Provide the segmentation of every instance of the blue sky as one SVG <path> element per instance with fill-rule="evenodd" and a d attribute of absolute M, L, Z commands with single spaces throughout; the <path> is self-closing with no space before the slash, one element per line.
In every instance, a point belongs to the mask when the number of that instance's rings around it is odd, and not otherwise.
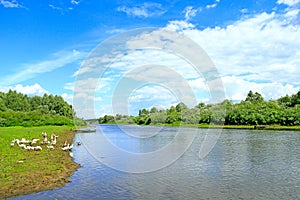
<path fill-rule="evenodd" d="M 201 46 L 215 64 L 222 81 L 226 98 L 235 101 L 243 100 L 249 90 L 258 91 L 267 99 L 275 99 L 286 94 L 293 94 L 299 90 L 300 42 L 300 0 L 255 0 L 242 1 L 232 0 L 186 1 L 173 0 L 161 1 L 144 1 L 128 0 L 124 1 L 98 0 L 33 1 L 27 0 L 0 0 L 0 49 L 1 55 L 0 80 L 0 91 L 7 91 L 11 88 L 30 95 L 40 95 L 47 93 L 62 95 L 70 104 L 77 97 L 73 95 L 79 72 L 84 69 L 84 62 L 90 54 L 101 42 L 106 41 L 115 36 L 137 28 L 153 27 L 159 30 L 166 29 L 182 34 Z M 98 83 L 98 91 L 88 94 L 96 106 L 91 111 L 79 112 L 82 117 L 89 118 L 97 117 L 112 113 L 112 100 L 114 88 L 120 79 L 111 77 L 124 76 L 124 70 L 128 65 L 145 63 L 178 66 L 185 66 L 175 68 L 186 80 L 193 90 L 197 101 L 209 102 L 209 92 L 204 78 L 200 76 L 192 76 L 193 72 L 188 70 L 188 66 L 169 55 L 156 54 L 152 51 L 147 55 L 143 54 L 145 58 L 152 56 L 159 57 L 156 63 L 151 59 L 139 61 L 134 60 L 142 55 L 134 51 L 134 55 L 115 62 Z M 149 108 L 155 106 L 162 108 L 178 103 L 178 99 L 171 90 L 161 85 L 149 84 L 135 89 L 129 96 L 128 102 L 129 114 L 136 114 L 137 110 L 143 107 Z"/>

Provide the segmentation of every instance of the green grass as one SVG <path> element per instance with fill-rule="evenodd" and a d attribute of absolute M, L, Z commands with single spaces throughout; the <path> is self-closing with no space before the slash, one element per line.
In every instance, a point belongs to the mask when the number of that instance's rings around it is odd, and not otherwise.
<path fill-rule="evenodd" d="M 70 144 L 73 139 L 73 133 L 70 131 L 73 127 L 61 126 L 47 126 L 43 127 L 1 127 L 0 130 L 0 199 L 6 197 L 34 192 L 46 189 L 51 189 L 60 185 L 65 182 L 70 173 L 77 169 L 78 165 L 74 163 L 68 153 L 61 150 L 61 147 L 66 139 Z M 58 136 L 57 147 L 52 151 L 42 145 L 43 151 L 28 151 L 17 146 L 16 143 L 12 148 L 10 145 L 11 141 L 15 138 L 21 139 L 24 138 L 28 139 L 35 138 L 42 140 L 42 132 L 47 131 L 48 139 L 53 132 Z"/>
<path fill-rule="evenodd" d="M 231 129 L 255 129 L 255 126 L 251 125 L 222 125 L 224 126 L 218 125 L 198 125 L 198 128 L 214 128 Z M 289 126 L 271 125 L 265 125 L 265 127 L 263 128 L 259 128 L 257 129 L 268 130 L 300 130 L 300 126 Z"/>

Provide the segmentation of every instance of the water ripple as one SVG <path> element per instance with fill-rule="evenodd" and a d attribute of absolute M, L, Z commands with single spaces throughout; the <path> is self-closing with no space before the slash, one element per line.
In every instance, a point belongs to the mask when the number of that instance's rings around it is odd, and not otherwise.
<path fill-rule="evenodd" d="M 21 196 L 14 199 L 99 199 L 103 200 L 110 199 L 216 199 L 299 199 L 300 195 L 300 133 L 291 131 L 272 131 L 230 130 L 224 130 L 217 144 L 207 157 L 202 160 L 198 158 L 200 144 L 204 136 L 204 130 L 198 134 L 188 151 L 173 164 L 158 171 L 142 174 L 132 174 L 117 171 L 106 166 L 91 156 L 83 145 L 74 148 L 74 159 L 83 166 L 71 177 L 72 182 L 61 188 L 29 195 Z M 175 128 L 169 127 L 163 132 L 145 139 L 137 138 L 133 139 L 119 132 L 114 132 L 116 127 L 106 125 L 106 129 L 110 130 L 110 137 L 115 143 L 134 151 L 147 151 L 161 147 L 172 140 Z M 126 132 L 132 129 L 137 134 L 141 131 L 132 126 L 126 128 Z M 143 136 L 147 136 L 149 131 L 154 130 L 143 127 Z M 84 137 L 93 137 L 93 134 L 85 134 Z M 76 135 L 75 141 L 80 139 L 80 135 Z M 120 164 L 124 164 L 124 160 L 120 159 Z"/>

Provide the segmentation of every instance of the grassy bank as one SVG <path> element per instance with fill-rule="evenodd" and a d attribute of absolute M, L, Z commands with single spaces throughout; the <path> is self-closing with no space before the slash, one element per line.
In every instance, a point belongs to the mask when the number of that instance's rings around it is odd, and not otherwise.
<path fill-rule="evenodd" d="M 214 128 L 231 129 L 252 129 L 269 130 L 300 130 L 300 126 L 289 126 L 271 125 L 254 126 L 248 125 L 222 125 L 224 126 L 217 125 L 200 125 L 202 124 L 198 125 L 198 128 Z"/>
<path fill-rule="evenodd" d="M 38 192 L 43 190 L 47 190 L 62 186 L 68 182 L 70 176 L 79 166 L 78 164 L 74 163 L 68 152 L 61 151 L 61 147 L 65 141 L 72 144 L 74 133 L 70 131 L 72 127 L 62 126 L 46 126 L 44 127 L 16 127 L 0 128 L 0 199 L 20 195 Z M 42 140 L 42 133 L 43 131 L 47 132 L 49 138 L 52 133 L 54 133 L 59 136 L 57 140 L 56 148 L 53 150 L 49 150 L 46 146 L 42 146 L 42 151 L 30 151 L 20 148 L 16 143 L 12 148 L 9 143 L 15 138 L 19 139 L 24 138 L 29 139 L 34 138 L 38 138 Z"/>

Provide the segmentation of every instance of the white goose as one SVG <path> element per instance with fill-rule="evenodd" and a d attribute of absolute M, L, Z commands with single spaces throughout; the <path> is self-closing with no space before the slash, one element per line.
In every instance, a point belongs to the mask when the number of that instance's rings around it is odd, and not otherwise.
<path fill-rule="evenodd" d="M 33 137 L 30 143 L 31 146 L 37 143 L 40 139 L 35 139 Z"/>
<path fill-rule="evenodd" d="M 58 136 L 56 135 L 52 135 L 51 138 L 51 144 L 54 145 L 58 142 L 57 141 Z"/>
<path fill-rule="evenodd" d="M 71 145 L 69 144 L 66 145 L 68 146 L 62 147 L 62 150 L 67 151 L 71 151 L 74 145 L 72 143 Z"/>
<path fill-rule="evenodd" d="M 13 139 L 10 144 L 11 147 L 13 147 L 16 141 L 16 139 Z"/>
<path fill-rule="evenodd" d="M 54 146 L 52 145 L 47 145 L 47 148 L 51 150 L 54 150 Z"/>
<path fill-rule="evenodd" d="M 42 147 L 41 146 L 32 147 L 35 149 L 33 150 L 40 151 L 42 150 Z"/>

